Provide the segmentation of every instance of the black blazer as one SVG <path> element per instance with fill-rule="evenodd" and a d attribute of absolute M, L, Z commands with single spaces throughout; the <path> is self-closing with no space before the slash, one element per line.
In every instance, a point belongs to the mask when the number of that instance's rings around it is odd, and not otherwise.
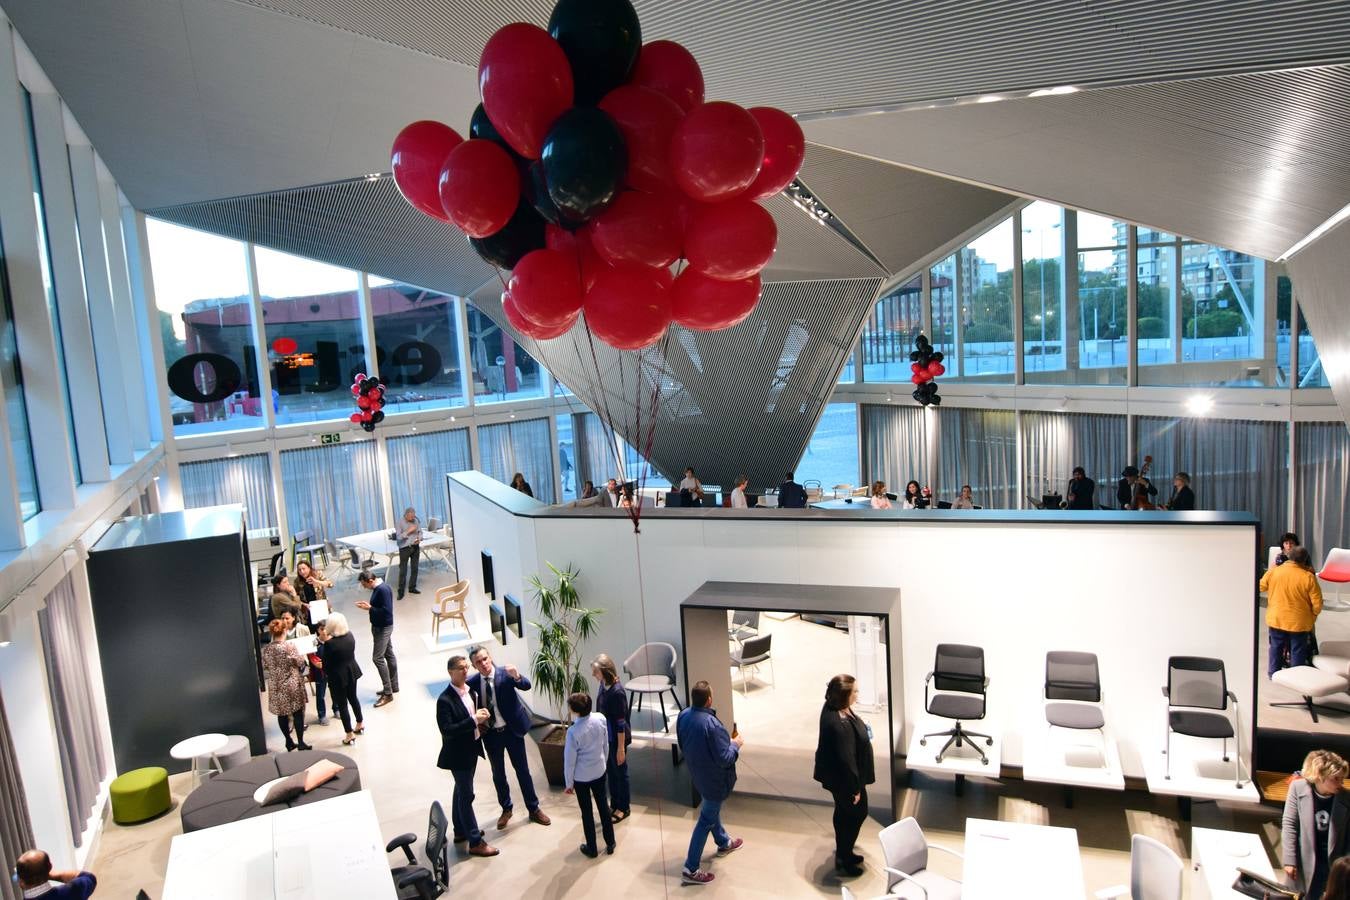
<path fill-rule="evenodd" d="M 1066 499 L 1068 509 L 1087 510 L 1094 510 L 1094 503 L 1095 483 L 1092 479 L 1084 477 L 1080 480 L 1070 480 L 1064 495 Z M 1068 500 L 1069 494 L 1073 494 L 1073 500 Z"/>
<path fill-rule="evenodd" d="M 865 786 L 875 781 L 875 763 L 866 725 L 859 716 L 841 717 L 839 711 L 824 705 L 821 712 L 813 778 L 829 791 L 849 794 L 860 793 Z"/>
<path fill-rule="evenodd" d="M 354 636 L 349 632 L 343 635 L 332 637 L 323 645 L 322 657 L 325 674 L 330 685 L 341 691 L 356 683 L 363 673 L 355 659 L 356 644 Z"/>
<path fill-rule="evenodd" d="M 1168 504 L 1168 509 L 1179 511 L 1195 510 L 1195 496 L 1192 490 L 1189 486 L 1184 486 L 1179 490 L 1174 493 Z"/>
<path fill-rule="evenodd" d="M 477 759 L 485 755 L 481 740 L 476 739 L 477 723 L 466 709 L 452 683 L 438 696 L 436 714 L 438 727 L 441 733 L 442 744 L 436 765 L 441 769 L 456 770 L 475 768 Z M 469 690 L 475 709 L 481 708 L 482 704 L 478 692 L 470 685 Z"/>

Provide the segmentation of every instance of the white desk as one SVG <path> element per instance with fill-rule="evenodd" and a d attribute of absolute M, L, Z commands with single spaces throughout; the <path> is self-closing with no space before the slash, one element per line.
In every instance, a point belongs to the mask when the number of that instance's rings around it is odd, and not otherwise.
<path fill-rule="evenodd" d="M 1046 900 L 1069 898 L 1080 900 L 1085 897 L 1083 873 L 1075 829 L 970 818 L 966 823 L 962 895 L 965 900 L 1003 900 L 1011 896 L 1032 896 Z"/>
<path fill-rule="evenodd" d="M 1195 873 L 1206 884 L 1208 896 L 1216 900 L 1245 896 L 1231 890 L 1239 867 L 1272 879 L 1276 878 L 1265 847 L 1259 835 L 1195 827 L 1192 831 L 1191 857 Z M 1194 890 L 1194 879 L 1192 896 L 1203 897 L 1204 893 Z"/>
<path fill-rule="evenodd" d="M 369 793 L 363 791 L 174 837 L 161 900 L 265 900 L 397 900 L 374 806 Z"/>
<path fill-rule="evenodd" d="M 337 543 L 365 551 L 373 555 L 380 555 L 390 559 L 397 558 L 399 551 L 397 542 L 389 537 L 391 530 L 386 529 L 338 538 Z M 446 535 L 436 532 L 424 531 L 420 545 L 423 550 L 449 547 L 450 540 Z"/>

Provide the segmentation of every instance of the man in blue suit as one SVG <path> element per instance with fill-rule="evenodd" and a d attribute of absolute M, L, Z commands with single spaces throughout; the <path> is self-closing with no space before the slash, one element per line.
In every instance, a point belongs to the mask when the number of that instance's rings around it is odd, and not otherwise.
<path fill-rule="evenodd" d="M 502 810 L 496 826 L 502 831 L 513 815 L 513 805 L 505 768 L 505 756 L 509 755 L 532 822 L 547 826 L 552 821 L 540 808 L 529 769 L 525 740 L 531 725 L 531 718 L 517 692 L 529 690 L 532 684 L 515 666 L 495 667 L 489 652 L 485 647 L 477 647 L 470 651 L 470 660 L 479 673 L 468 678 L 468 683 L 491 715 L 483 725 L 483 742 L 492 768 L 494 784 Z"/>
<path fill-rule="evenodd" d="M 692 834 L 686 860 L 682 872 L 682 885 L 702 885 L 712 881 L 715 875 L 699 866 L 707 838 L 711 833 L 716 844 L 719 858 L 733 852 L 743 846 L 743 839 L 730 837 L 721 823 L 721 808 L 737 781 L 736 764 L 744 740 L 738 735 L 729 735 L 712 706 L 712 689 L 707 681 L 698 681 L 690 691 L 691 703 L 677 717 L 677 739 L 692 781 L 701 798 L 699 816 Z"/>

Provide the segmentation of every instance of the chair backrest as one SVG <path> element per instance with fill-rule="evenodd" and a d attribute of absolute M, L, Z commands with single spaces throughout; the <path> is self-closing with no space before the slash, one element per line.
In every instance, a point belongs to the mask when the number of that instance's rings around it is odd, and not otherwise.
<path fill-rule="evenodd" d="M 462 580 L 452 585 L 436 589 L 436 599 L 442 613 L 447 611 L 446 607 L 452 603 L 457 604 L 461 611 L 468 597 L 470 585 L 468 580 Z"/>
<path fill-rule="evenodd" d="M 1046 656 L 1045 700 L 1068 700 L 1101 702 L 1101 689 L 1097 656 L 1093 653 L 1072 651 L 1049 651 Z"/>
<path fill-rule="evenodd" d="M 1337 583 L 1350 582 L 1350 549 L 1332 548 L 1325 560 L 1322 569 L 1317 576 L 1325 581 Z"/>
<path fill-rule="evenodd" d="M 743 661 L 759 657 L 767 657 L 771 651 L 772 632 L 747 639 L 741 646 L 740 657 Z"/>
<path fill-rule="evenodd" d="M 1147 836 L 1136 834 L 1131 838 L 1131 900 L 1179 900 L 1182 896 L 1182 879 L 1184 866 L 1178 855 L 1164 844 Z"/>
<path fill-rule="evenodd" d="M 650 642 L 642 645 L 624 661 L 623 668 L 630 677 L 639 677 L 645 675 L 663 675 L 674 681 L 677 655 L 672 644 L 661 642 Z"/>
<path fill-rule="evenodd" d="M 879 836 L 885 866 L 896 869 L 911 875 L 915 875 L 926 869 L 928 858 L 928 845 L 921 828 L 913 817 L 908 817 L 883 828 Z M 900 879 L 896 876 L 887 873 L 887 891 L 889 892 Z"/>
<path fill-rule="evenodd" d="M 310 541 L 313 536 L 313 530 L 306 530 L 296 533 L 293 537 L 293 544 L 297 545 Z"/>
<path fill-rule="evenodd" d="M 1169 705 L 1225 710 L 1227 706 L 1226 677 L 1223 660 L 1201 657 L 1175 656 L 1169 658 L 1167 691 Z"/>
<path fill-rule="evenodd" d="M 758 629 L 760 617 L 759 611 L 734 610 L 732 614 L 732 627 L 746 627 Z"/>
<path fill-rule="evenodd" d="M 939 644 L 936 649 L 934 667 L 934 687 L 939 690 L 984 694 L 984 656 L 982 648 L 968 645 L 950 644 Z"/>
<path fill-rule="evenodd" d="M 348 548 L 348 552 L 351 565 L 355 568 L 360 568 L 361 562 L 358 551 L 354 548 Z"/>
<path fill-rule="evenodd" d="M 447 852 L 447 817 L 438 801 L 433 801 L 429 811 L 425 850 L 427 859 L 431 864 L 437 887 L 444 890 L 449 888 L 450 866 Z"/>
<path fill-rule="evenodd" d="M 270 564 L 270 573 L 273 577 L 280 572 L 285 572 L 284 566 L 280 566 L 281 562 L 284 557 L 284 552 L 278 552 L 272 556 Z"/>
<path fill-rule="evenodd" d="M 437 531 L 441 526 L 441 521 L 438 517 L 432 516 L 427 519 L 426 529 L 430 531 Z"/>

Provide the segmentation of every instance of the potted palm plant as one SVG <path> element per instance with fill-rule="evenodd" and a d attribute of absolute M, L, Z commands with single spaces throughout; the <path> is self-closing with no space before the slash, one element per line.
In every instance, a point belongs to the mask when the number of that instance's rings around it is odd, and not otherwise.
<path fill-rule="evenodd" d="M 563 765 L 566 727 L 572 718 L 566 700 L 571 693 L 588 691 L 588 684 L 582 670 L 581 643 L 595 636 L 602 610 L 582 607 L 576 584 L 579 573 L 570 566 L 562 570 L 546 562 L 552 577 L 546 582 L 537 574 L 528 580 L 532 595 L 538 606 L 541 621 L 530 623 L 538 633 L 538 642 L 531 660 L 534 689 L 559 710 L 560 722 L 537 738 L 541 756 L 549 783 L 554 786 L 564 786 Z"/>

